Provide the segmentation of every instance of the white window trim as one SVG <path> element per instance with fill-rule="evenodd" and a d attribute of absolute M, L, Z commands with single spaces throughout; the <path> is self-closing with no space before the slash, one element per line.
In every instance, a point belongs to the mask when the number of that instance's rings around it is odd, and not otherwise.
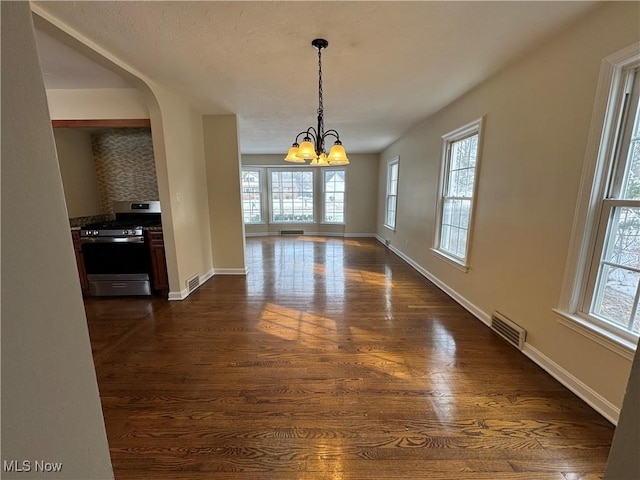
<path fill-rule="evenodd" d="M 313 197 L 313 218 L 311 221 L 289 222 L 281 222 L 273 220 L 274 212 L 272 194 L 272 171 L 276 170 L 297 171 L 304 171 L 309 169 L 304 167 L 292 167 L 284 166 L 284 168 L 275 168 L 277 169 L 269 168 L 267 169 L 268 183 L 268 196 L 269 214 L 268 221 L 270 225 L 307 225 L 317 223 L 317 211 L 316 192 L 317 188 L 316 181 L 316 169 L 310 169 L 312 173 Z"/>
<path fill-rule="evenodd" d="M 640 60 L 640 41 L 605 58 L 602 62 L 587 144 L 585 157 L 567 257 L 563 282 L 558 308 L 552 310 L 557 314 L 559 323 L 579 333 L 627 359 L 632 360 L 638 342 L 631 339 L 620 330 L 612 328 L 597 319 L 580 312 L 581 305 L 587 285 L 588 270 L 597 233 L 597 221 L 600 215 L 603 192 L 607 185 L 608 167 L 607 154 L 608 148 L 616 134 L 615 127 L 615 109 L 610 107 L 610 98 L 620 87 L 623 69 Z"/>
<path fill-rule="evenodd" d="M 321 174 L 322 191 L 321 207 L 322 211 L 322 220 L 319 224 L 330 225 L 346 225 L 346 203 L 347 186 L 346 188 L 347 169 L 343 167 L 325 167 L 321 169 L 322 175 Z M 326 220 L 326 213 L 325 209 L 326 205 L 325 201 L 326 189 L 325 173 L 330 171 L 343 171 L 344 173 L 345 191 L 344 189 L 343 215 L 344 221 L 340 222 L 334 222 Z"/>
<path fill-rule="evenodd" d="M 434 240 L 431 250 L 435 255 L 444 260 L 451 265 L 465 272 L 469 270 L 469 260 L 472 247 L 473 227 L 476 205 L 477 191 L 483 145 L 483 134 L 482 136 L 484 116 L 473 121 L 457 129 L 442 136 L 443 143 L 436 206 L 436 220 Z M 471 199 L 471 203 L 467 237 L 467 243 L 466 254 L 464 258 L 454 256 L 440 248 L 445 185 L 447 177 L 447 171 L 449 163 L 448 154 L 449 146 L 454 142 L 474 134 L 478 133 L 478 143 L 476 157 L 476 164 L 474 176 L 473 195 Z"/>
<path fill-rule="evenodd" d="M 263 167 L 251 166 L 247 165 L 242 167 L 241 171 L 257 171 L 259 175 L 259 182 L 261 190 L 260 201 L 260 208 L 261 222 L 244 222 L 244 224 L 249 226 L 254 225 L 266 225 L 267 223 L 265 212 L 265 170 Z M 243 222 L 244 220 L 244 211 L 243 213 Z"/>
<path fill-rule="evenodd" d="M 383 225 L 386 228 L 394 232 L 396 231 L 397 223 L 398 202 L 397 201 L 398 197 L 399 183 L 399 156 L 397 156 L 387 161 L 387 165 L 386 174 L 387 175 L 386 182 L 385 203 L 384 207 L 385 217 Z M 398 171 L 395 198 L 396 196 L 396 205 L 393 222 L 394 224 L 392 227 L 388 221 L 388 204 L 390 181 L 390 175 L 389 175 L 391 168 L 394 164 L 398 164 Z"/>

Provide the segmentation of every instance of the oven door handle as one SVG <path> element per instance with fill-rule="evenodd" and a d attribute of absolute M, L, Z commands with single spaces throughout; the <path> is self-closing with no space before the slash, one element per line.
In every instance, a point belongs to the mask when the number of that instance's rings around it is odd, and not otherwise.
<path fill-rule="evenodd" d="M 81 237 L 81 244 L 104 243 L 135 243 L 139 244 L 144 243 L 144 236 L 130 236 L 128 237 Z"/>

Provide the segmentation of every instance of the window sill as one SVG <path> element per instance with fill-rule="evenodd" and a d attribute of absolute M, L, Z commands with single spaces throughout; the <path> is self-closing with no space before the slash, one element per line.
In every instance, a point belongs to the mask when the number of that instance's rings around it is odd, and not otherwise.
<path fill-rule="evenodd" d="M 393 232 L 395 232 L 395 227 L 392 227 L 386 224 L 384 224 L 383 227 Z"/>
<path fill-rule="evenodd" d="M 313 221 L 297 221 L 277 222 L 272 221 L 267 224 L 269 225 L 274 225 L 278 226 L 285 225 L 304 225 L 317 224 L 317 222 Z"/>
<path fill-rule="evenodd" d="M 463 263 L 459 260 L 446 254 L 441 251 L 434 248 L 429 249 L 439 258 L 443 260 L 458 269 L 466 273 L 469 269 L 468 266 Z"/>
<path fill-rule="evenodd" d="M 347 224 L 344 222 L 320 222 L 320 225 L 326 225 L 330 226 L 333 225 L 340 226 L 344 226 Z"/>
<path fill-rule="evenodd" d="M 552 309 L 557 316 L 559 323 L 576 332 L 594 341 L 604 347 L 628 360 L 632 361 L 638 344 L 596 325 L 590 322 L 586 319 L 576 314 L 572 314 L 558 309 Z"/>

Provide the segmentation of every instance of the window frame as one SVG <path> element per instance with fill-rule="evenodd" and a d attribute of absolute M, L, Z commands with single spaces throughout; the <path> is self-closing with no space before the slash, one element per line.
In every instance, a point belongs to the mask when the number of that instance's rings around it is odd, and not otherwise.
<path fill-rule="evenodd" d="M 482 133 L 484 117 L 481 117 L 442 136 L 442 152 L 436 206 L 434 237 L 432 252 L 449 263 L 465 272 L 468 271 L 471 248 L 479 175 L 482 152 L 483 137 Z M 448 182 L 451 171 L 451 156 L 452 146 L 456 143 L 476 135 L 478 136 L 474 172 L 474 179 L 471 197 L 460 197 L 470 202 L 467 226 L 465 256 L 459 256 L 441 247 L 443 226 L 444 206 L 447 198 L 458 198 L 448 195 Z"/>
<path fill-rule="evenodd" d="M 244 219 L 244 199 L 242 199 L 243 219 L 243 223 L 246 225 L 263 225 L 267 223 L 265 218 L 264 205 L 264 179 L 263 177 L 264 169 L 250 166 L 246 166 L 241 168 L 241 174 L 245 172 L 255 172 L 258 174 L 259 198 L 259 202 L 260 220 L 247 222 Z M 243 185 L 243 181 L 241 177 L 241 183 L 242 195 L 245 194 Z"/>
<path fill-rule="evenodd" d="M 397 223 L 398 201 L 397 203 L 399 186 L 399 157 L 396 157 L 387 161 L 386 195 L 385 196 L 385 214 L 384 227 L 395 232 Z M 392 168 L 395 166 L 397 170 L 395 186 L 395 191 L 391 194 L 391 178 Z M 390 217 L 389 201 L 391 197 L 395 197 L 395 208 L 393 211 L 393 218 Z"/>
<path fill-rule="evenodd" d="M 619 120 L 621 116 L 621 96 L 624 90 L 624 76 L 627 69 L 640 67 L 640 41 L 603 59 L 589 133 L 576 211 L 574 218 L 562 289 L 558 307 L 553 309 L 562 325 L 590 339 L 629 360 L 633 358 L 639 337 L 590 314 L 594 283 L 597 274 L 593 269 L 597 269 L 605 242 L 606 224 L 610 221 L 606 211 L 621 200 L 606 198 L 615 175 L 613 169 L 617 160 L 615 153 L 619 130 Z"/>
<path fill-rule="evenodd" d="M 338 225 L 346 225 L 346 182 L 347 172 L 345 167 L 329 168 L 326 167 L 322 169 L 321 183 L 322 181 L 322 222 L 323 224 Z M 330 172 L 343 172 L 344 182 L 344 189 L 341 193 L 343 194 L 343 206 L 342 213 L 343 221 L 333 221 L 327 220 L 326 199 L 327 192 L 326 187 L 327 184 L 326 179 L 326 175 Z M 336 193 L 335 191 L 330 193 Z"/>
<path fill-rule="evenodd" d="M 310 224 L 317 223 L 316 187 L 316 180 L 315 169 L 290 167 L 286 168 L 274 168 L 268 169 L 268 191 L 269 213 L 269 223 L 275 225 Z M 298 220 L 292 221 L 286 221 L 274 220 L 273 183 L 273 172 L 285 172 L 300 173 L 309 172 L 312 176 L 311 184 L 313 189 L 312 192 L 312 204 L 313 212 L 312 219 L 308 221 L 302 221 Z"/>

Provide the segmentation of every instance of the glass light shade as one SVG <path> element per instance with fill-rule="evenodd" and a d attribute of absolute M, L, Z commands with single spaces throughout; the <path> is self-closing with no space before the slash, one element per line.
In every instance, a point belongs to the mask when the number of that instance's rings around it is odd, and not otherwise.
<path fill-rule="evenodd" d="M 350 163 L 345 150 L 341 143 L 337 142 L 332 146 L 328 156 L 328 161 L 330 165 L 346 165 Z"/>
<path fill-rule="evenodd" d="M 295 163 L 305 163 L 304 159 L 297 156 L 298 151 L 300 147 L 296 145 L 298 144 L 294 144 L 289 150 L 287 155 L 284 159 L 285 161 Z"/>
<path fill-rule="evenodd" d="M 328 166 L 329 164 L 328 160 L 327 159 L 327 155 L 323 152 L 321 155 L 311 161 L 310 165 L 315 166 Z"/>
<path fill-rule="evenodd" d="M 316 158 L 317 155 L 315 151 L 315 145 L 308 138 L 304 138 L 306 139 L 301 143 L 296 156 L 305 160 L 312 159 Z"/>

